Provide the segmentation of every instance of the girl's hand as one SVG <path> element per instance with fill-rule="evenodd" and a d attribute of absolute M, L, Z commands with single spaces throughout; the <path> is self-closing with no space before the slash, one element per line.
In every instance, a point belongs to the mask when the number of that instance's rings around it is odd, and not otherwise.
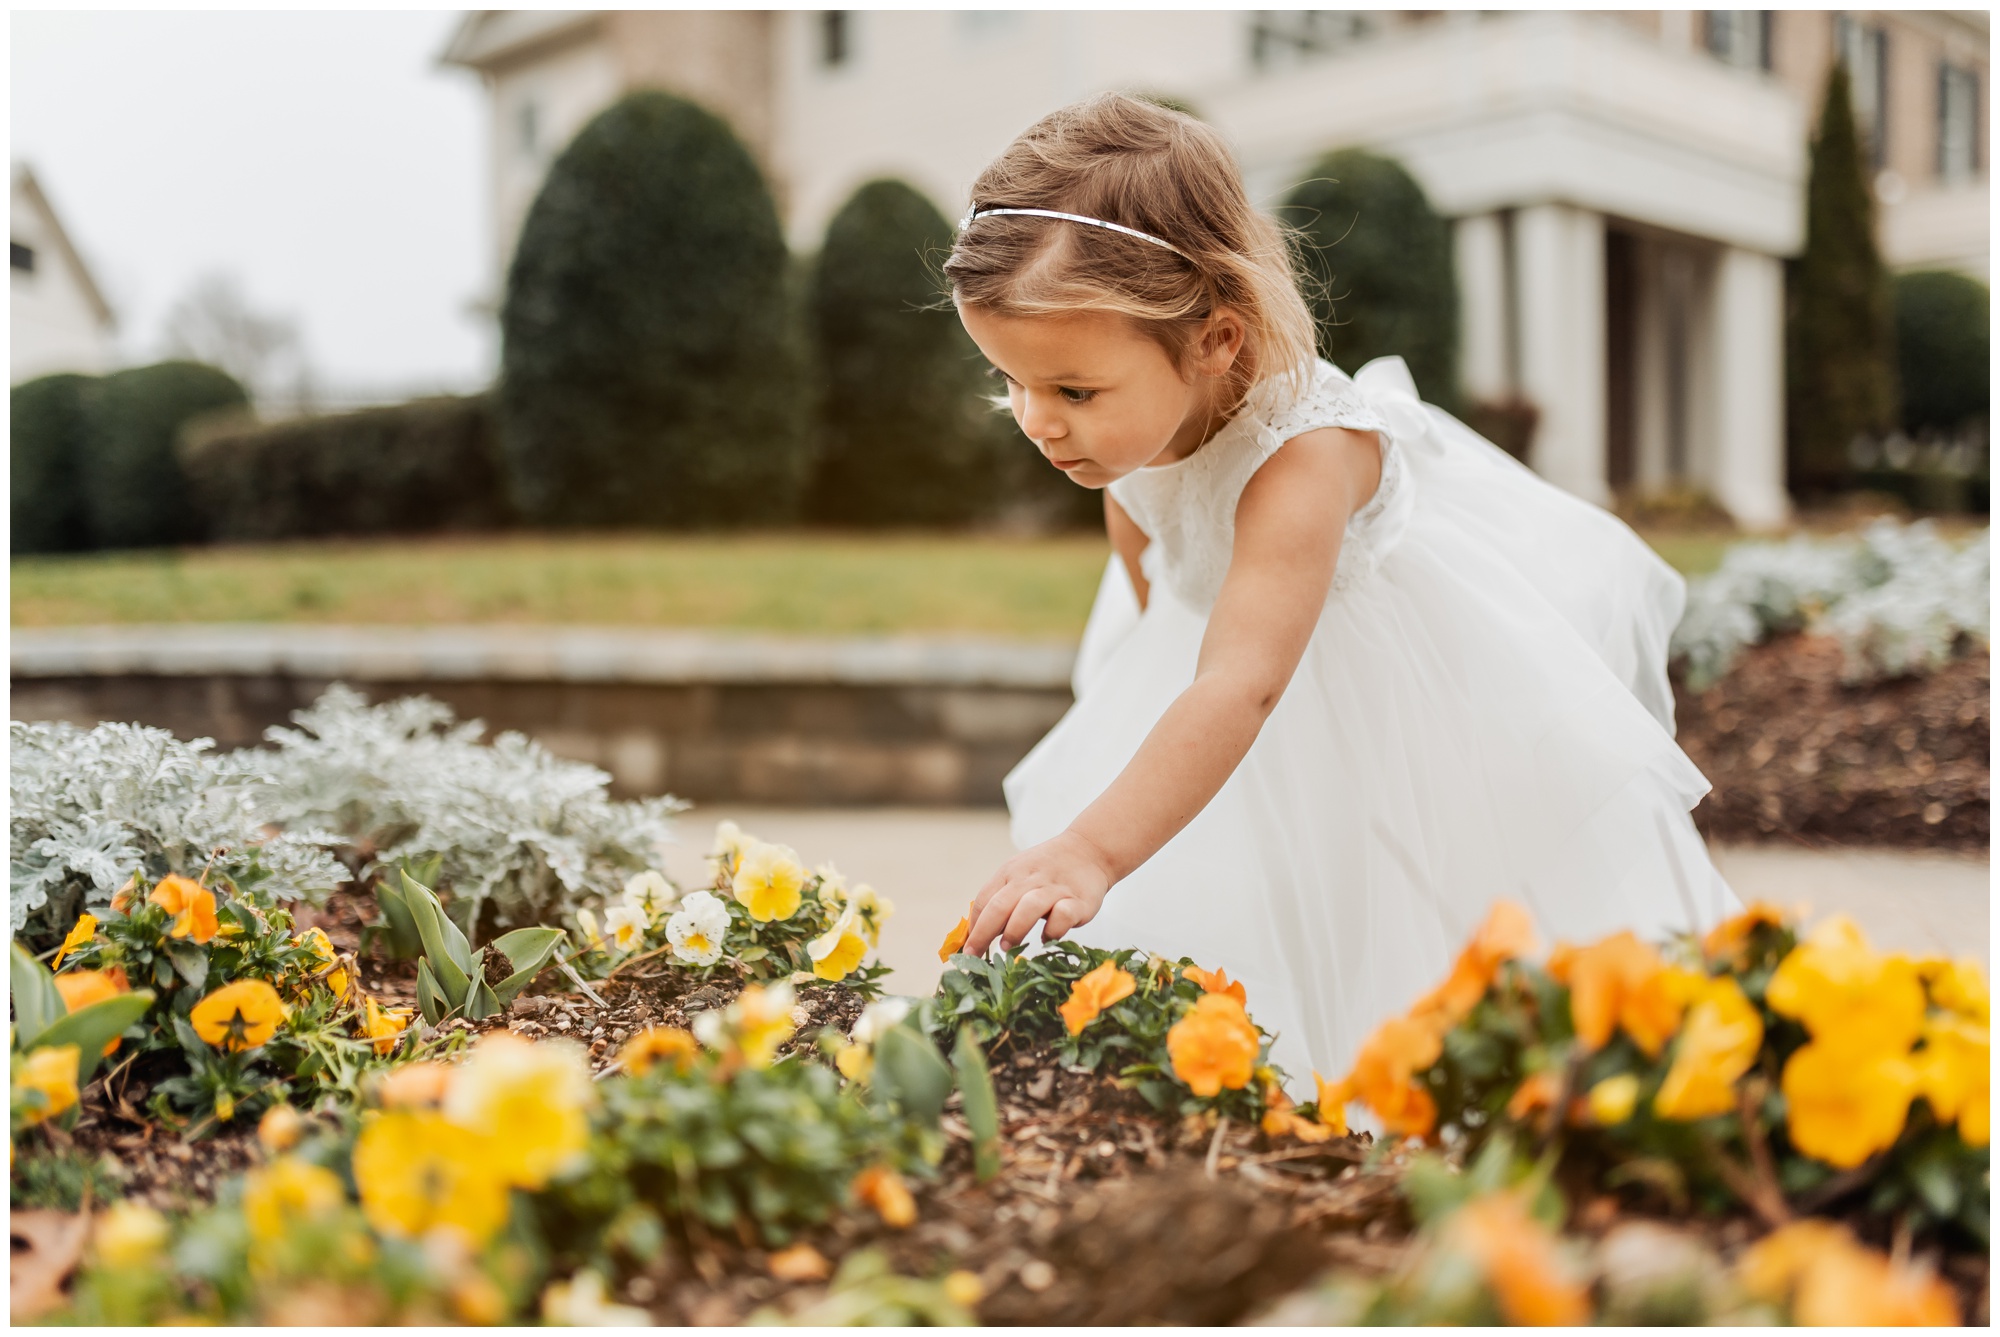
<path fill-rule="evenodd" d="M 1102 851 L 1070 830 L 1005 862 L 973 901 L 970 930 L 962 951 L 983 956 L 996 938 L 1005 950 L 1024 941 L 1036 923 L 1046 918 L 1042 941 L 1053 941 L 1092 919 L 1098 912 L 1113 880 Z"/>

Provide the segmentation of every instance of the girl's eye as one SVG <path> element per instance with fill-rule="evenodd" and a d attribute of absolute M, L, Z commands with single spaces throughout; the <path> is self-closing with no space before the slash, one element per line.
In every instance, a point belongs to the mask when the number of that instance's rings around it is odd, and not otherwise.
<path fill-rule="evenodd" d="M 1007 385 L 1014 385 L 1013 379 L 1003 371 L 996 367 L 988 366 L 987 373 L 990 377 Z"/>
<path fill-rule="evenodd" d="M 1090 402 L 1097 392 L 1093 390 L 1076 389 L 1064 387 L 1060 388 L 1060 392 L 1070 403 L 1081 404 Z"/>

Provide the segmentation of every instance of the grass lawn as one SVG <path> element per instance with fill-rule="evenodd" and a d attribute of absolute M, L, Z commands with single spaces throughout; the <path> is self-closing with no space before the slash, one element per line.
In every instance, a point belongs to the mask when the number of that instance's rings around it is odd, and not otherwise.
<path fill-rule="evenodd" d="M 949 632 L 1060 638 L 1081 632 L 1108 549 L 1102 537 L 1013 538 L 996 536 L 767 534 L 720 536 L 513 536 L 405 541 L 203 548 L 12 560 L 12 624 L 22 626 L 152 622 L 475 623 L 641 625 L 770 630 L 812 634 Z M 1735 537 L 1715 530 L 1646 529 L 1654 548 L 1686 575 L 1712 570 Z"/>

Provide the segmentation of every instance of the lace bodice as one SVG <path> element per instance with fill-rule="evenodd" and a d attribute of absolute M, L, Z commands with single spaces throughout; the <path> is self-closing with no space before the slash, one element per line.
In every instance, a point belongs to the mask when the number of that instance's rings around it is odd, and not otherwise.
<path fill-rule="evenodd" d="M 1255 388 L 1239 414 L 1193 454 L 1172 464 L 1138 470 L 1109 484 L 1112 495 L 1150 540 L 1141 563 L 1149 581 L 1164 584 L 1183 600 L 1204 613 L 1213 606 L 1227 572 L 1233 550 L 1234 518 L 1240 495 L 1250 478 L 1284 443 L 1308 431 L 1330 426 L 1377 432 L 1382 443 L 1382 474 L 1374 497 L 1348 520 L 1329 599 L 1369 575 L 1403 531 L 1412 498 L 1412 484 L 1402 450 L 1397 448 L 1384 417 L 1367 402 L 1351 378 L 1326 361 L 1319 360 L 1307 391 L 1292 398 L 1284 381 L 1266 381 Z"/>

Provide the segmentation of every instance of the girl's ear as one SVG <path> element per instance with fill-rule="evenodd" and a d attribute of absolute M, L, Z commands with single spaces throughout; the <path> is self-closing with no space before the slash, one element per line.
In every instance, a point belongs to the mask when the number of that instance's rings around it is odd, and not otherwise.
<path fill-rule="evenodd" d="M 1224 375 L 1231 369 L 1242 352 L 1247 336 L 1247 330 L 1240 316 L 1230 307 L 1217 307 L 1211 314 L 1192 347 L 1194 367 L 1198 374 L 1211 377 Z"/>

